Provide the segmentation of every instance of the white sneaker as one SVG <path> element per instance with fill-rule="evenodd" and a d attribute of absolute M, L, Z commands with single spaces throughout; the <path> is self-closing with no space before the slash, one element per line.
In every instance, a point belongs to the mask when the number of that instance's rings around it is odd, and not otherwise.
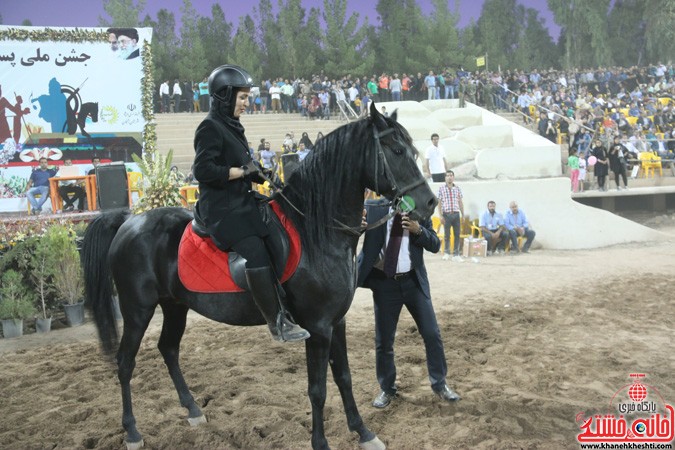
<path fill-rule="evenodd" d="M 452 258 L 453 263 L 454 262 L 462 263 L 464 262 L 464 258 L 463 260 L 462 256 L 457 255 Z"/>
<path fill-rule="evenodd" d="M 444 257 L 443 255 L 442 260 L 446 261 L 449 260 L 450 260 L 450 255 L 448 254 L 444 254 Z"/>

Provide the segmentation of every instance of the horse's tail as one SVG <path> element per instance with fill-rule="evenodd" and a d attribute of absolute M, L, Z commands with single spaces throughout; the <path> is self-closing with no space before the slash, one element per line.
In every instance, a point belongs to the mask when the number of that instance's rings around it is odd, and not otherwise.
<path fill-rule="evenodd" d="M 127 210 L 115 210 L 110 212 L 104 212 L 92 221 L 86 229 L 82 245 L 81 254 L 85 285 L 85 304 L 92 312 L 98 331 L 103 350 L 106 354 L 110 354 L 117 348 L 118 336 L 113 299 L 113 286 L 111 272 L 108 258 L 110 246 L 118 230 L 131 213 Z"/>

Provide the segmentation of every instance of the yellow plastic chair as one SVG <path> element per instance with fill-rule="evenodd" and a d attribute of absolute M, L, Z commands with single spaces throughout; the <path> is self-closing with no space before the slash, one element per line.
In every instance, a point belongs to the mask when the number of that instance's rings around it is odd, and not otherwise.
<path fill-rule="evenodd" d="M 671 98 L 667 97 L 660 97 L 662 98 L 658 98 L 658 100 L 661 104 L 663 106 L 667 106 L 673 102 L 673 101 Z"/>
<path fill-rule="evenodd" d="M 444 227 L 441 222 L 441 218 L 437 216 L 432 216 L 432 227 L 436 233 L 440 240 L 441 245 L 440 252 L 444 252 Z M 451 232 L 450 237 L 451 242 L 449 244 L 451 248 L 454 248 L 452 243 L 453 235 Z"/>
<path fill-rule="evenodd" d="M 475 238 L 483 238 L 482 231 L 479 226 L 479 221 L 480 220 L 476 219 L 474 221 L 470 222 L 470 226 L 471 236 Z"/>
<path fill-rule="evenodd" d="M 138 194 L 139 198 L 143 196 L 143 178 L 141 172 L 127 172 L 128 186 L 130 194 L 134 192 Z"/>
<path fill-rule="evenodd" d="M 199 190 L 198 186 L 194 185 L 185 185 L 180 188 L 179 192 L 183 206 L 192 210 L 192 206 L 197 202 L 198 198 Z"/>
<path fill-rule="evenodd" d="M 29 216 L 31 213 L 31 204 L 27 197 L 26 196 L 27 206 L 27 210 Z M 33 196 L 37 199 L 41 199 L 42 195 L 43 194 L 36 194 Z"/>
<path fill-rule="evenodd" d="M 525 236 L 518 236 L 517 238 L 518 250 L 522 249 L 523 242 L 525 241 Z M 510 236 L 506 244 L 505 249 L 506 253 L 511 251 L 511 239 Z"/>
<path fill-rule="evenodd" d="M 660 177 L 664 176 L 663 175 L 662 164 L 662 159 L 661 157 L 650 152 L 649 155 L 650 159 L 650 163 L 649 163 L 651 167 L 653 172 L 658 169 Z"/>
<path fill-rule="evenodd" d="M 639 156 L 640 164 L 644 177 L 648 178 L 651 170 L 652 177 L 655 177 L 655 170 L 658 169 L 661 177 L 663 175 L 661 162 L 661 158 L 651 152 L 642 152 Z"/>

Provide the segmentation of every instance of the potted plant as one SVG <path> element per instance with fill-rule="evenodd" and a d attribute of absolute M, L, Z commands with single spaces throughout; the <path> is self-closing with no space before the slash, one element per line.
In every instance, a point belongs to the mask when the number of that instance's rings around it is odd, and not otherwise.
<path fill-rule="evenodd" d="M 65 226 L 56 224 L 50 227 L 45 234 L 46 247 L 52 261 L 51 272 L 54 290 L 58 299 L 63 302 L 66 315 L 66 320 L 69 326 L 76 326 L 82 324 L 84 320 L 83 284 L 83 278 L 76 241 L 75 233 Z"/>
<path fill-rule="evenodd" d="M 2 322 L 3 333 L 5 338 L 20 337 L 23 333 L 23 320 L 30 317 L 35 313 L 35 309 L 29 293 L 23 284 L 21 275 L 14 270 L 7 270 L 2 277 L 0 289 L 0 318 Z"/>

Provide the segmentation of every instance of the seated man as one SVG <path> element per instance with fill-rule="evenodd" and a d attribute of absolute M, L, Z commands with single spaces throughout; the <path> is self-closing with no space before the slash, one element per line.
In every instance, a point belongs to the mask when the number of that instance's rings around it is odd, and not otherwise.
<path fill-rule="evenodd" d="M 101 162 L 100 158 L 96 156 L 95 155 L 92 159 L 92 164 L 93 168 L 88 171 L 87 174 L 88 175 L 95 175 L 96 173 L 96 169 Z"/>
<path fill-rule="evenodd" d="M 488 210 L 483 213 L 479 221 L 479 225 L 482 232 L 483 236 L 487 241 L 487 254 L 490 255 L 496 252 L 502 254 L 505 252 L 505 247 L 508 237 L 508 233 L 505 227 L 502 215 L 496 212 L 496 203 L 493 201 L 489 201 L 487 205 Z"/>
<path fill-rule="evenodd" d="M 516 202 L 512 201 L 509 206 L 510 210 L 505 215 L 504 222 L 510 236 L 511 242 L 511 249 L 516 253 L 529 253 L 529 249 L 536 234 L 534 230 L 530 229 L 528 220 L 524 212 L 518 209 L 518 206 Z M 521 251 L 518 246 L 518 236 L 522 236 L 526 237 L 526 241 Z"/>
<path fill-rule="evenodd" d="M 80 180 L 68 180 L 59 182 L 59 193 L 64 203 L 64 211 L 74 211 L 74 204 L 76 200 L 78 201 L 77 208 L 81 212 L 83 209 L 84 201 L 86 197 L 85 191 L 82 187 L 84 181 Z M 64 166 L 69 167 L 73 166 L 71 157 L 64 159 Z M 69 197 L 69 194 L 73 194 L 73 198 Z"/>
<path fill-rule="evenodd" d="M 25 190 L 26 196 L 31 206 L 31 214 L 38 215 L 42 212 L 42 206 L 49 197 L 50 188 L 49 185 L 49 178 L 54 177 L 58 171 L 58 168 L 52 167 L 51 170 L 48 166 L 48 162 L 47 158 L 43 157 L 39 159 L 39 167 L 34 170 L 31 174 Z M 42 195 L 39 200 L 34 197 L 37 195 Z"/>

